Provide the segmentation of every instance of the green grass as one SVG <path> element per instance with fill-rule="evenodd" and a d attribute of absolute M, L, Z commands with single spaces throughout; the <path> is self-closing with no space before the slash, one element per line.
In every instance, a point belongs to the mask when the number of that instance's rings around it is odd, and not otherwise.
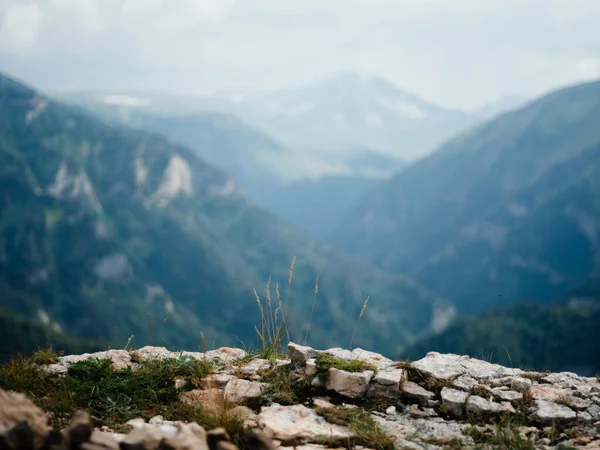
<path fill-rule="evenodd" d="M 227 432 L 233 443 L 237 445 L 240 449 L 252 449 L 251 443 L 252 430 L 246 426 L 244 417 L 235 409 L 235 405 L 230 405 L 226 404 L 219 408 L 209 410 L 191 406 L 181 403 L 177 403 L 167 410 L 164 415 L 165 420 L 195 422 L 203 427 L 207 430 L 211 430 L 217 428 L 224 428 Z"/>
<path fill-rule="evenodd" d="M 262 374 L 263 380 L 269 384 L 264 394 L 265 403 L 272 402 L 276 402 L 283 405 L 291 405 L 301 403 L 309 398 L 310 386 L 310 380 L 306 379 L 295 379 L 293 370 L 289 364 L 278 368 L 271 369 Z"/>
<path fill-rule="evenodd" d="M 26 394 L 45 411 L 50 413 L 52 425 L 58 429 L 64 427 L 74 411 L 84 409 L 100 419 L 105 426 L 116 427 L 135 417 L 142 417 L 148 419 L 158 414 L 169 415 L 170 409 L 181 409 L 180 392 L 175 387 L 175 378 L 183 378 L 187 380 L 184 390 L 194 388 L 200 379 L 214 371 L 210 364 L 190 358 L 168 359 L 143 361 L 135 371 L 130 368 L 115 369 L 109 359 L 90 359 L 72 364 L 65 376 L 61 377 L 47 373 L 37 364 L 34 358 L 17 357 L 0 368 L 0 387 L 7 390 L 12 390 Z M 178 420 L 186 420 L 185 416 Z"/>
<path fill-rule="evenodd" d="M 346 360 L 335 357 L 331 355 L 321 354 L 316 357 L 315 361 L 317 370 L 317 376 L 324 381 L 327 379 L 328 372 L 330 368 L 337 368 L 337 369 L 349 372 L 362 372 L 368 370 L 376 372 L 377 371 L 377 367 L 371 364 L 358 360 Z"/>
<path fill-rule="evenodd" d="M 322 416 L 330 423 L 346 427 L 357 436 L 351 440 L 353 445 L 359 445 L 376 450 L 391 450 L 395 448 L 394 442 L 381 428 L 374 420 L 369 412 L 356 408 L 350 408 L 337 407 L 333 408 L 316 408 L 316 412 Z"/>
<path fill-rule="evenodd" d="M 46 365 L 53 364 L 58 362 L 58 354 L 50 347 L 46 348 L 41 348 L 36 351 L 32 356 L 32 361 L 39 365 Z"/>
<path fill-rule="evenodd" d="M 254 292 L 261 316 L 261 328 L 254 327 L 260 341 L 260 350 L 257 354 L 264 359 L 271 360 L 285 355 L 287 350 L 287 345 L 290 341 L 289 331 L 285 316 L 289 299 L 289 294 L 293 277 L 296 258 L 294 257 L 290 266 L 289 271 L 288 281 L 285 301 L 282 301 L 281 294 L 277 283 L 275 287 L 275 301 L 273 301 L 271 293 L 271 279 L 268 280 L 265 293 L 265 304 L 262 303 L 260 298 L 255 288 Z"/>
<path fill-rule="evenodd" d="M 256 354 L 262 358 L 272 361 L 278 358 L 284 358 L 287 354 L 287 345 L 291 342 L 290 333 L 286 317 L 289 302 L 289 298 L 295 267 L 296 257 L 294 257 L 289 268 L 285 298 L 283 301 L 278 283 L 275 287 L 275 296 L 274 300 L 271 291 L 271 278 L 267 280 L 264 302 L 254 288 L 254 293 L 261 317 L 260 330 L 257 325 L 254 327 L 260 343 L 260 347 Z M 298 337 L 297 342 L 307 345 L 308 338 L 312 323 L 319 287 L 319 277 L 317 276 L 314 288 L 314 294 L 309 317 L 302 339 L 302 332 Z M 349 348 L 351 348 L 356 336 L 358 326 L 366 310 L 370 297 L 367 297 L 361 308 L 350 339 Z"/>

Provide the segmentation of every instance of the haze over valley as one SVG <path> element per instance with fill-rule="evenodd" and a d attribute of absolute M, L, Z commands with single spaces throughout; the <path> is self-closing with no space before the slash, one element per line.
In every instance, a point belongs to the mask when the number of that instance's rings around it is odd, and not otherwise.
<path fill-rule="evenodd" d="M 360 1 L 303 2 L 237 1 L 128 2 L 7 0 L 0 3 L 0 295 L 1 359 L 48 345 L 76 352 L 148 344 L 195 351 L 201 345 L 259 347 L 264 310 L 285 315 L 286 337 L 316 347 L 358 347 L 397 357 L 420 358 L 430 351 L 466 354 L 530 369 L 567 370 L 590 376 L 600 371 L 597 347 L 600 331 L 600 10 L 598 3 L 576 0 L 568 7 L 558 1 L 420 2 Z"/>

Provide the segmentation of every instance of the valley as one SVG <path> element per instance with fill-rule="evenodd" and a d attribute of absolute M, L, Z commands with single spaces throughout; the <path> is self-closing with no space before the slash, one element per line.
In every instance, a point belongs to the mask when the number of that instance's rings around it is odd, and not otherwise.
<path fill-rule="evenodd" d="M 393 354 L 444 317 L 452 316 L 453 308 L 444 300 L 402 275 L 390 275 L 344 255 L 301 232 L 256 205 L 231 178 L 191 150 L 160 135 L 107 122 L 71 106 L 53 100 L 6 76 L 0 77 L 0 181 L 2 185 L 0 236 L 0 267 L 1 305 L 17 316 L 44 321 L 58 333 L 90 340 L 102 339 L 124 346 L 132 335 L 136 346 L 148 342 L 175 348 L 198 348 L 204 335 L 210 346 L 244 342 L 249 348 L 258 344 L 254 326 L 261 321 L 254 291 L 272 309 L 285 305 L 286 319 L 292 336 L 303 336 L 311 311 L 317 277 L 319 282 L 309 342 L 330 343 L 352 339 L 354 326 L 367 297 L 372 296 L 368 314 L 363 317 L 354 341 Z M 295 264 L 292 281 L 288 269 L 293 260 Z M 264 289 L 270 279 L 270 298 Z"/>
<path fill-rule="evenodd" d="M 469 127 L 430 153 L 414 160 L 403 160 L 380 147 L 364 146 L 358 138 L 342 152 L 339 141 L 327 151 L 315 152 L 255 121 L 240 111 L 190 102 L 185 106 L 169 96 L 158 107 L 124 102 L 123 97 L 102 102 L 98 94 L 81 95 L 77 101 L 64 95 L 44 96 L 4 76 L 2 85 L 4 184 L 2 276 L 4 305 L 20 321 L 43 318 L 48 332 L 35 332 L 39 342 L 51 340 L 49 332 L 80 337 L 93 346 L 100 338 L 125 343 L 129 338 L 174 347 L 199 346 L 200 332 L 215 344 L 257 343 L 254 326 L 261 319 L 253 289 L 264 303 L 269 276 L 272 302 L 276 283 L 282 297 L 287 297 L 288 264 L 295 260 L 288 315 L 293 334 L 302 336 L 312 312 L 311 339 L 319 345 L 332 345 L 350 335 L 360 314 L 359 342 L 386 354 L 420 357 L 430 349 L 474 355 L 493 354 L 500 363 L 591 372 L 599 363 L 584 364 L 591 349 L 582 343 L 593 339 L 600 291 L 590 288 L 583 304 L 567 296 L 598 271 L 600 148 L 600 85 L 595 82 L 560 89 L 511 111 L 494 115 L 484 124 Z M 557 343 L 582 347 L 581 357 L 558 358 Z M 524 341 L 549 343 L 527 351 Z M 309 177 L 311 164 L 324 171 L 319 177 Z M 373 299 L 364 317 L 360 313 L 366 298 Z M 267 101 L 248 96 L 255 109 Z M 335 170 L 327 162 L 345 165 L 347 173 Z M 573 333 L 573 341 L 560 340 L 555 336 Z M 357 90 L 352 78 L 342 80 Z M 292 102 L 295 93 L 280 96 Z"/>

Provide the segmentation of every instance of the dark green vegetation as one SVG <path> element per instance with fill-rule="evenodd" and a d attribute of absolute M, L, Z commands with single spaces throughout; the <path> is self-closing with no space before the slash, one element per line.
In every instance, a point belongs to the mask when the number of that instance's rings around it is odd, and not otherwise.
<path fill-rule="evenodd" d="M 332 234 L 331 239 L 341 247 L 387 269 L 411 274 L 427 286 L 452 299 L 460 312 L 474 312 L 528 298 L 547 301 L 560 297 L 568 288 L 586 279 L 598 262 L 597 242 L 600 237 L 600 126 L 600 81 L 571 87 L 555 92 L 451 140 L 432 155 L 406 168 L 391 181 L 375 188 Z"/>
<path fill-rule="evenodd" d="M 155 360 L 142 362 L 135 372 L 129 368 L 115 369 L 109 359 L 91 359 L 71 364 L 66 377 L 60 377 L 46 373 L 30 359 L 17 357 L 0 368 L 0 387 L 7 390 L 12 390 L 23 393 L 35 401 L 44 411 L 53 413 L 54 426 L 59 430 L 77 409 L 85 409 L 95 416 L 100 418 L 109 426 L 123 425 L 126 421 L 138 417 L 150 418 L 158 414 L 165 414 L 179 404 L 178 392 L 175 386 L 175 378 L 182 377 L 199 380 L 210 373 L 212 369 L 208 363 L 189 358 Z"/>
<path fill-rule="evenodd" d="M 255 324 L 261 321 L 252 288 L 264 297 L 262 287 L 271 275 L 271 288 L 279 284 L 291 339 L 301 336 L 311 310 L 315 281 L 319 274 L 319 289 L 308 343 L 322 348 L 348 342 L 366 296 L 372 296 L 354 344 L 391 354 L 428 330 L 435 314 L 446 310 L 447 303 L 402 277 L 388 275 L 348 258 L 294 230 L 248 200 L 228 177 L 196 156 L 193 152 L 158 135 L 108 124 L 71 107 L 55 102 L 8 78 L 0 76 L 0 279 L 2 307 L 29 319 L 45 316 L 52 326 L 59 325 L 64 334 L 78 338 L 107 340 L 122 348 L 134 334 L 133 346 L 155 343 L 178 349 L 199 347 L 202 330 L 209 347 L 227 344 L 255 346 Z M 289 295 L 287 291 L 288 267 L 294 256 L 298 256 Z"/>
<path fill-rule="evenodd" d="M 244 426 L 243 419 L 228 407 L 213 411 L 187 405 L 180 400 L 180 393 L 195 388 L 199 381 L 214 370 L 209 363 L 190 358 L 168 359 L 145 361 L 134 371 L 129 368 L 115 369 L 110 360 L 91 359 L 71 364 L 67 374 L 63 378 L 46 373 L 30 359 L 18 357 L 0 367 L 0 388 L 24 393 L 49 415 L 51 425 L 57 430 L 64 428 L 75 411 L 82 409 L 88 411 L 96 418 L 97 426 L 105 425 L 118 431 L 125 431 L 127 421 L 139 417 L 147 420 L 156 415 L 162 415 L 168 420 L 194 421 L 208 429 L 225 427 L 236 444 L 243 448 L 251 432 Z M 176 378 L 184 378 L 189 381 L 181 390 L 174 387 Z"/>
<path fill-rule="evenodd" d="M 54 330 L 49 326 L 44 324 L 40 321 L 33 320 L 17 316 L 9 311 L 4 310 L 0 310 L 0 342 L 2 342 L 0 354 L 0 363 L 9 360 L 11 355 L 22 354 L 29 354 L 34 350 L 40 348 L 44 348 L 52 345 L 68 354 L 79 354 L 94 351 L 100 348 L 106 348 L 109 343 L 87 341 L 80 339 L 76 339 L 70 338 Z"/>
<path fill-rule="evenodd" d="M 505 365 L 535 370 L 570 371 L 583 375 L 592 376 L 600 372 L 600 353 L 597 348 L 600 337 L 600 296 L 594 297 L 589 296 L 594 282 L 590 282 L 571 292 L 569 300 L 549 304 L 531 303 L 520 303 L 474 317 L 460 318 L 441 334 L 424 339 L 407 350 L 405 354 L 412 359 L 420 358 L 430 351 L 464 354 Z"/>

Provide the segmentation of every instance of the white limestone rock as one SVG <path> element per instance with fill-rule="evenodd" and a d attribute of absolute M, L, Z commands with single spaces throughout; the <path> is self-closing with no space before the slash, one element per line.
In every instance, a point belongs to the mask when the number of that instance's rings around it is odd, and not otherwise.
<path fill-rule="evenodd" d="M 531 416 L 532 420 L 545 424 L 562 423 L 576 420 L 577 416 L 575 412 L 567 406 L 556 403 L 552 401 L 542 400 L 536 400 L 535 402 L 534 411 Z"/>
<path fill-rule="evenodd" d="M 412 366 L 425 374 L 441 380 L 446 380 L 463 375 L 468 375 L 479 380 L 490 380 L 518 374 L 522 372 L 520 369 L 513 369 L 468 357 L 452 354 L 441 354 L 437 352 L 430 352 L 422 359 L 412 363 Z"/>
<path fill-rule="evenodd" d="M 305 366 L 308 360 L 316 358 L 318 356 L 319 352 L 315 350 L 310 347 L 301 345 L 291 342 L 288 345 L 288 353 L 290 358 L 292 362 L 300 366 Z"/>
<path fill-rule="evenodd" d="M 224 394 L 225 402 L 236 404 L 261 397 L 263 392 L 263 383 L 234 378 L 225 386 Z"/>
<path fill-rule="evenodd" d="M 482 397 L 475 395 L 471 395 L 468 399 L 466 403 L 466 408 L 467 412 L 478 414 L 499 414 L 507 411 L 505 406 L 488 400 Z"/>
<path fill-rule="evenodd" d="M 409 381 L 402 382 L 401 391 L 410 397 L 417 399 L 421 405 L 425 406 L 428 405 L 429 400 L 433 399 L 435 395 L 434 393 L 427 390 L 416 383 Z"/>
<path fill-rule="evenodd" d="M 347 440 L 355 435 L 347 429 L 340 426 L 328 423 L 323 417 L 319 415 L 313 410 L 301 405 L 282 406 L 274 403 L 273 405 L 261 408 L 261 412 L 257 415 L 257 422 L 260 428 L 271 438 L 277 439 L 283 442 L 292 442 L 300 440 L 306 441 L 310 440 L 315 441 L 320 438 L 324 438 L 328 440 Z"/>
<path fill-rule="evenodd" d="M 374 372 L 369 370 L 361 372 L 347 372 L 333 367 L 328 369 L 328 374 L 326 384 L 326 388 L 346 397 L 353 398 L 361 398 L 365 396 L 370 382 L 374 375 Z"/>
<path fill-rule="evenodd" d="M 467 392 L 446 387 L 444 387 L 441 392 L 442 405 L 444 406 L 449 413 L 455 416 L 462 416 L 464 412 L 465 403 L 468 396 Z"/>
<path fill-rule="evenodd" d="M 523 395 L 522 393 L 509 390 L 503 390 L 499 388 L 494 388 L 492 391 L 495 398 L 499 400 L 511 402 L 518 401 L 523 399 Z"/>

